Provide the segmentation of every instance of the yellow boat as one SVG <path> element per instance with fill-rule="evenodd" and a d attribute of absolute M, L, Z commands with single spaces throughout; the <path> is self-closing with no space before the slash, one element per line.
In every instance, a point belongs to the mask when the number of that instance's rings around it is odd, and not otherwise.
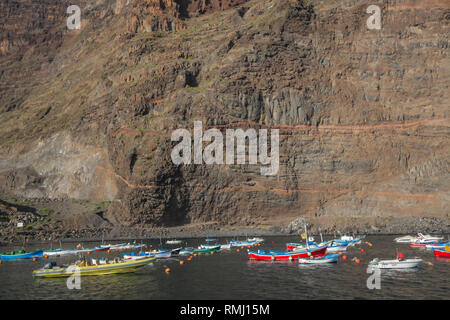
<path fill-rule="evenodd" d="M 87 261 L 80 261 L 69 266 L 64 266 L 60 267 L 50 263 L 40 269 L 33 271 L 32 275 L 35 277 L 53 278 L 58 277 L 69 277 L 79 271 L 80 276 L 106 275 L 111 274 L 135 272 L 137 270 L 147 265 L 155 260 L 155 256 L 142 259 L 136 260 L 120 260 L 116 259 L 110 262 L 106 261 L 102 263 L 89 265 Z"/>

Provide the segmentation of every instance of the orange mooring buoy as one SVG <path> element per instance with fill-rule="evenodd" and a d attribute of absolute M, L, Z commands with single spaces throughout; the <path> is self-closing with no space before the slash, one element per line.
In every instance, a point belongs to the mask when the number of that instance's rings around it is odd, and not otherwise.
<path fill-rule="evenodd" d="M 355 261 L 356 263 L 360 263 L 360 259 L 358 258 L 356 258 Z"/>
<path fill-rule="evenodd" d="M 365 248 L 364 250 L 362 247 L 361 252 L 365 252 Z"/>
<path fill-rule="evenodd" d="M 179 262 L 181 266 L 182 265 L 184 264 L 184 261 L 181 261 Z"/>
<path fill-rule="evenodd" d="M 90 253 L 92 252 L 88 251 L 87 254 L 90 255 Z"/>
<path fill-rule="evenodd" d="M 44 258 L 47 259 L 48 257 L 48 255 L 44 255 Z"/>
<path fill-rule="evenodd" d="M 239 252 L 240 250 L 241 249 L 237 249 L 236 252 Z"/>
<path fill-rule="evenodd" d="M 170 268 L 166 268 L 165 271 L 165 273 L 170 273 L 171 272 Z"/>
<path fill-rule="evenodd" d="M 343 258 L 341 259 L 346 260 L 347 258 L 347 256 L 345 255 L 341 257 Z"/>
<path fill-rule="evenodd" d="M 33 261 L 37 261 L 37 258 L 33 258 Z"/>

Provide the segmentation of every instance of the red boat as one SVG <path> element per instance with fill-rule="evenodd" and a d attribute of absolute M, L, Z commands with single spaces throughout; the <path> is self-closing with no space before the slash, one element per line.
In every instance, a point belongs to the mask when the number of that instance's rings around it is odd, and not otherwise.
<path fill-rule="evenodd" d="M 271 261 L 286 260 L 296 260 L 300 258 L 318 257 L 322 257 L 326 254 L 327 246 L 320 247 L 311 249 L 304 249 L 293 251 L 280 252 L 276 251 L 271 251 L 267 253 L 261 250 L 257 252 L 248 251 L 250 261 L 251 260 L 267 260 Z"/>
<path fill-rule="evenodd" d="M 426 247 L 428 245 L 438 245 L 446 242 L 441 242 L 427 243 L 423 243 L 417 242 L 419 243 L 411 243 L 410 246 L 413 247 Z"/>
<path fill-rule="evenodd" d="M 450 251 L 434 249 L 433 252 L 436 257 L 446 257 L 450 258 Z"/>

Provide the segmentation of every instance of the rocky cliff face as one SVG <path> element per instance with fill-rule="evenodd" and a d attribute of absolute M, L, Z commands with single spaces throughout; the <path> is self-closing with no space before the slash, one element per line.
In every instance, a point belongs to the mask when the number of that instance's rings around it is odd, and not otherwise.
<path fill-rule="evenodd" d="M 449 1 L 389 1 L 377 4 L 382 8 L 382 30 L 367 30 L 367 2 L 361 1 L 340 1 L 338 5 L 322 1 L 257 0 L 245 1 L 131 0 L 99 1 L 95 4 L 82 3 L 82 29 L 74 31 L 65 30 L 65 1 L 32 2 L 38 9 L 32 14 L 21 9 L 26 1 L 11 0 L 1 3 L 2 16 L 0 70 L 0 118 L 1 122 L 0 189 L 17 196 L 50 198 L 61 197 L 112 201 L 104 217 L 113 225 L 138 227 L 216 222 L 222 225 L 282 224 L 299 216 L 312 217 L 319 221 L 333 221 L 328 227 L 337 227 L 341 218 L 430 216 L 448 219 L 449 191 L 449 85 Z M 170 159 L 172 131 L 178 128 L 192 129 L 194 120 L 201 120 L 206 128 L 264 128 L 280 130 L 280 168 L 276 176 L 260 176 L 259 165 L 174 165 Z M 26 32 L 35 23 L 35 34 Z"/>

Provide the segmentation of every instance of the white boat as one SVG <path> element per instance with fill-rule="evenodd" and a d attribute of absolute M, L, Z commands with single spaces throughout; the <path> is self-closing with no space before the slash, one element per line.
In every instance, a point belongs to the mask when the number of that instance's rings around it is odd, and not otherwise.
<path fill-rule="evenodd" d="M 256 244 L 259 243 L 263 243 L 264 241 L 264 239 L 262 238 L 255 237 L 253 238 L 249 238 L 248 237 L 247 242 L 256 243 Z"/>
<path fill-rule="evenodd" d="M 299 258 L 299 261 L 297 261 L 301 264 L 319 264 L 332 263 L 336 263 L 338 259 L 339 255 L 340 254 L 334 254 L 332 255 L 328 255 L 321 257 L 315 257 L 303 258 Z"/>
<path fill-rule="evenodd" d="M 411 236 L 406 236 L 395 238 L 394 241 L 400 243 L 414 243 L 418 242 L 423 243 L 432 243 L 441 241 L 445 238 L 441 236 L 424 235 L 421 233 L 417 233 L 419 234 L 415 237 Z"/>
<path fill-rule="evenodd" d="M 403 255 L 400 252 L 397 256 L 397 259 L 389 260 L 381 260 L 377 258 L 374 259 L 370 262 L 369 263 L 368 267 L 370 268 L 387 269 L 401 269 L 414 268 L 420 265 L 423 260 L 419 258 L 416 257 L 411 259 L 404 259 Z"/>
<path fill-rule="evenodd" d="M 180 244 L 183 242 L 180 240 L 168 240 L 167 239 L 166 244 Z"/>
<path fill-rule="evenodd" d="M 215 247 L 220 246 L 220 249 L 231 249 L 231 243 L 227 243 L 229 244 L 218 244 L 212 245 L 204 244 L 199 246 L 198 248 L 201 249 L 208 249 L 217 248 Z"/>
<path fill-rule="evenodd" d="M 43 252 L 43 256 L 57 256 L 72 255 L 76 255 L 78 252 L 78 250 L 74 249 L 66 249 L 68 250 L 60 249 L 51 249 L 47 251 L 45 251 Z"/>
<path fill-rule="evenodd" d="M 154 250 L 149 252 L 145 252 L 146 255 L 154 256 L 155 258 L 160 259 L 170 258 L 172 255 L 172 250 L 164 250 L 160 249 L 158 250 Z"/>
<path fill-rule="evenodd" d="M 124 254 L 124 260 L 138 260 L 147 258 L 151 256 L 152 255 L 146 254 L 140 254 L 136 255 L 130 254 L 131 255 Z"/>

